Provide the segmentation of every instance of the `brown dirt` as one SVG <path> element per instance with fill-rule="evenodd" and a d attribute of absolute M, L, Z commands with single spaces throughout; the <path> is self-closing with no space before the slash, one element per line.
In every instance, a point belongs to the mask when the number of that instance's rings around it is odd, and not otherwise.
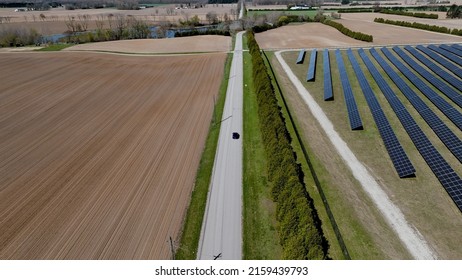
<path fill-rule="evenodd" d="M 318 23 L 310 23 L 299 25 L 290 25 L 257 34 L 256 38 L 259 44 L 262 49 L 287 49 L 310 48 L 333 47 L 345 47 L 382 45 L 399 44 L 433 43 L 454 42 L 462 42 L 462 37 L 458 36 L 433 32 L 378 23 L 373 23 L 375 17 L 389 18 L 382 14 L 360 13 L 358 14 L 342 14 L 342 19 L 338 21 L 352 30 L 361 32 L 373 35 L 374 43 L 368 43 L 353 39 L 344 35 L 332 27 Z M 435 24 L 443 26 L 451 26 L 456 25 L 460 28 L 462 20 L 451 21 L 447 20 L 438 20 Z M 418 18 L 403 17 L 399 18 L 409 21 L 418 21 Z M 400 16 L 390 16 L 390 18 L 398 17 Z M 429 21 L 434 22 L 435 20 Z"/>
<path fill-rule="evenodd" d="M 213 109 L 213 96 L 217 94 L 222 77 L 225 54 L 169 57 L 134 57 L 105 54 L 62 53 L 15 53 L 1 54 L 0 74 L 3 78 L 0 91 L 0 259 L 166 259 L 170 257 L 168 237 L 177 238 L 189 199 Z"/>
<path fill-rule="evenodd" d="M 164 53 L 199 52 L 226 52 L 230 50 L 232 41 L 230 37 L 211 35 L 203 35 L 205 36 L 200 36 L 160 39 L 149 39 L 131 40 L 104 42 L 78 45 L 65 49 L 71 51 L 80 51 L 84 50 L 89 51 L 109 51 L 118 52 L 141 53 Z"/>

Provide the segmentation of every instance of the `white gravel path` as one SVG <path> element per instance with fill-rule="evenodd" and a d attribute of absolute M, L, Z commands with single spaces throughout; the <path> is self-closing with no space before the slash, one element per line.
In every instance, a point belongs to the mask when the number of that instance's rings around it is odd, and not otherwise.
<path fill-rule="evenodd" d="M 437 255 L 430 247 L 416 228 L 409 224 L 400 209 L 392 202 L 376 180 L 356 157 L 346 143 L 336 131 L 333 125 L 321 108 L 291 70 L 280 54 L 283 51 L 277 51 L 276 56 L 284 70 L 309 108 L 313 115 L 322 127 L 337 151 L 350 169 L 355 178 L 359 181 L 363 189 L 369 196 L 382 214 L 385 219 L 394 231 L 410 253 L 416 259 L 437 259 Z"/>

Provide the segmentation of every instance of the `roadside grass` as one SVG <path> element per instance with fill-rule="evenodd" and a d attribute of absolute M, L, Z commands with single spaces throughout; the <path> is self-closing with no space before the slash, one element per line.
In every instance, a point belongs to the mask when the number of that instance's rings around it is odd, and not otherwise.
<path fill-rule="evenodd" d="M 259 124 L 258 109 L 256 94 L 253 90 L 252 69 L 251 57 L 248 52 L 244 52 L 244 121 L 243 146 L 244 150 L 243 193 L 244 206 L 243 207 L 243 258 L 260 260 L 269 259 L 282 259 L 282 248 L 279 243 L 275 210 L 275 204 L 271 198 L 271 185 L 268 181 L 267 168 L 267 159 L 264 147 L 262 141 L 262 137 Z"/>
<path fill-rule="evenodd" d="M 52 44 L 45 47 L 41 48 L 35 51 L 61 51 L 63 49 L 73 46 L 73 44 Z"/>
<path fill-rule="evenodd" d="M 176 251 L 175 258 L 182 260 L 192 260 L 196 259 L 199 242 L 206 203 L 215 157 L 220 129 L 221 123 L 217 118 L 221 118 L 223 111 L 231 65 L 233 54 L 229 53 L 226 60 L 223 78 L 214 110 L 214 117 L 211 122 L 206 142 L 196 177 L 194 189 L 192 193 L 190 202 L 184 222 L 179 246 Z"/>
<path fill-rule="evenodd" d="M 287 52 L 282 55 L 297 76 L 330 119 L 338 132 L 359 159 L 377 179 L 389 197 L 401 210 L 408 220 L 425 238 L 434 248 L 438 248 L 440 254 L 453 258 L 460 255 L 462 251 L 448 249 L 455 246 L 454 240 L 461 225 L 454 221 L 455 207 L 417 150 L 359 56 L 354 50 L 354 53 L 382 108 L 402 145 L 416 169 L 416 178 L 400 179 L 397 175 L 374 122 L 366 101 L 352 68 L 348 67 L 349 63 L 346 53 L 342 51 L 343 57 L 351 84 L 364 125 L 364 131 L 350 131 L 348 120 L 334 52 L 330 51 L 331 74 L 333 79 L 334 101 L 323 101 L 322 53 L 318 54 L 317 72 L 315 82 L 304 82 L 308 61 L 301 65 L 295 65 L 296 52 Z M 355 191 L 361 199 L 374 214 L 377 219 L 371 223 L 367 222 L 363 205 L 362 214 L 351 205 L 355 197 L 341 197 L 335 193 L 347 188 L 332 180 L 333 185 L 328 185 L 327 198 L 334 207 L 333 211 L 341 229 L 353 259 L 386 258 L 410 258 L 400 241 L 375 208 L 363 191 Z M 461 166 L 458 162 L 436 136 L 383 70 L 366 49 L 368 56 L 425 133 L 435 146 L 452 166 Z M 459 137 L 462 135 L 444 115 L 404 77 L 406 82 L 422 99 Z M 352 221 L 359 225 L 354 232 L 349 228 Z M 368 250 L 364 250 L 364 245 L 369 243 Z M 314 149 L 315 153 L 320 154 Z"/>

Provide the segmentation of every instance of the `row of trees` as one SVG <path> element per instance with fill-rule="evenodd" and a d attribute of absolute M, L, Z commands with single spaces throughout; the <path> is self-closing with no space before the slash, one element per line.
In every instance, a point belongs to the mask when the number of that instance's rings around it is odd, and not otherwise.
<path fill-rule="evenodd" d="M 457 35 L 462 35 L 462 29 L 452 29 L 442 26 L 432 25 L 419 23 L 415 22 L 397 21 L 386 19 L 380 18 L 376 18 L 375 17 L 374 22 L 394 25 L 407 27 L 425 30 L 442 33 Z"/>
<path fill-rule="evenodd" d="M 419 18 L 438 19 L 438 14 L 419 13 L 407 12 L 408 11 L 398 10 L 386 9 L 382 9 L 380 12 L 380 13 L 389 14 L 399 15 L 415 17 Z"/>
<path fill-rule="evenodd" d="M 345 35 L 355 39 L 367 42 L 373 42 L 373 36 L 359 32 L 353 31 L 339 23 L 331 20 L 325 20 L 321 22 L 335 28 Z"/>
<path fill-rule="evenodd" d="M 303 173 L 296 161 L 296 156 L 292 148 L 290 136 L 286 128 L 284 119 L 281 113 L 273 87 L 253 32 L 247 32 L 249 50 L 252 58 L 254 89 L 257 95 L 258 112 L 263 140 L 268 161 L 267 171 L 269 180 L 272 185 L 272 198 L 277 204 L 276 212 L 280 242 L 283 248 L 283 259 L 326 259 L 328 255 L 328 244 L 322 232 L 321 223 L 313 204 L 312 200 L 307 192 L 303 180 Z"/>

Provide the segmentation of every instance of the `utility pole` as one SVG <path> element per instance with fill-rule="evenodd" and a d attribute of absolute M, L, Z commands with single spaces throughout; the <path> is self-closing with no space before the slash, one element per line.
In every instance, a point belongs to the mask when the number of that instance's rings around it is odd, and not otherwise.
<path fill-rule="evenodd" d="M 173 243 L 171 236 L 169 236 L 170 246 L 172 256 L 172 260 L 175 260 L 175 253 Z"/>

